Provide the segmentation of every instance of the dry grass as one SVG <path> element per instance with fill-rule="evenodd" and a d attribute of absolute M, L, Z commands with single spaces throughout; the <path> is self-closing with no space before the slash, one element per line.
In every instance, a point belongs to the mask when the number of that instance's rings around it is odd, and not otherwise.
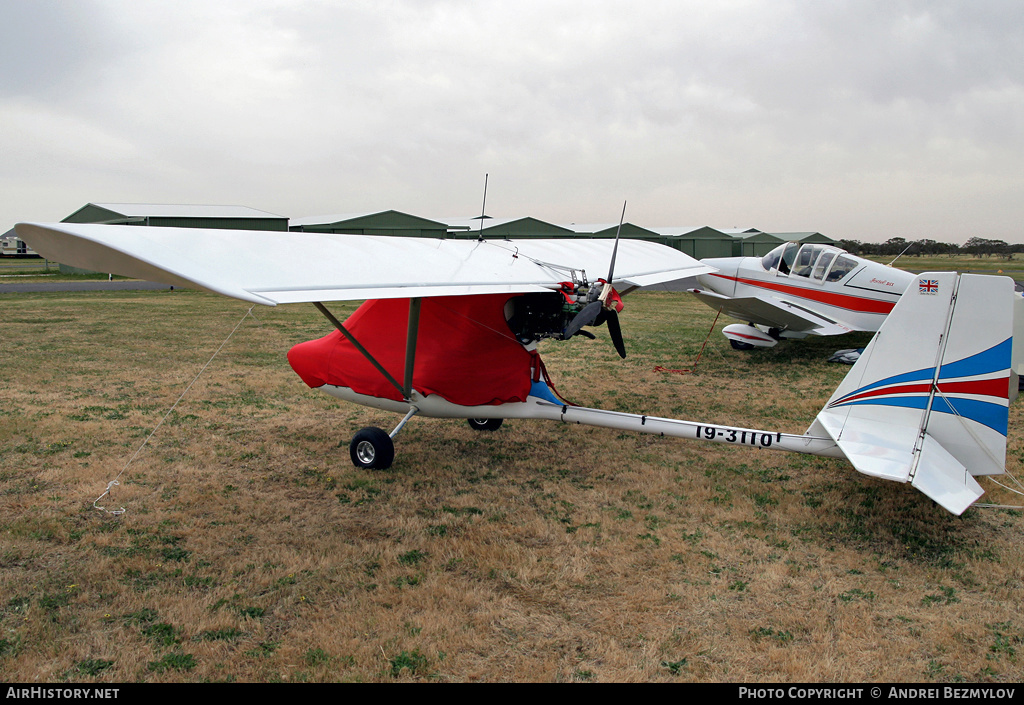
<path fill-rule="evenodd" d="M 247 321 L 126 473 L 103 506 L 128 508 L 118 519 L 91 506 L 246 310 L 245 305 L 208 295 L 181 291 L 138 294 L 21 295 L 0 297 L 4 378 L 0 385 L 0 673 L 6 681 L 933 681 L 1020 681 L 1024 646 L 1022 512 L 979 508 L 953 518 L 910 487 L 868 479 L 838 461 L 539 422 L 507 422 L 498 433 L 474 433 L 462 422 L 415 418 L 399 436 L 396 465 L 385 473 L 356 470 L 348 459 L 347 440 L 360 426 L 393 426 L 397 417 L 341 403 L 304 387 L 283 358 L 289 345 L 326 333 L 329 327 L 310 306 L 256 310 L 261 322 Z M 654 372 L 692 365 L 714 313 L 682 294 L 631 295 L 623 319 L 631 357 L 619 362 L 606 339 L 547 345 L 544 357 L 561 392 L 580 404 L 802 433 L 846 369 L 823 362 L 829 352 L 864 340 L 812 340 L 752 354 L 735 354 L 716 331 L 695 375 Z M 1014 407 L 1008 466 L 1015 473 L 1021 465 L 1019 409 Z M 994 487 L 987 499 L 1016 505 L 1014 497 Z"/>
<path fill-rule="evenodd" d="M 912 272 L 939 271 L 949 271 L 999 273 L 1007 273 L 1015 277 L 1021 274 L 1022 262 L 1018 253 L 1010 259 L 998 256 L 975 256 L 963 254 L 951 255 L 925 255 L 905 254 L 896 259 L 894 267 Z M 893 262 L 894 256 L 871 255 L 864 258 L 888 265 Z"/>

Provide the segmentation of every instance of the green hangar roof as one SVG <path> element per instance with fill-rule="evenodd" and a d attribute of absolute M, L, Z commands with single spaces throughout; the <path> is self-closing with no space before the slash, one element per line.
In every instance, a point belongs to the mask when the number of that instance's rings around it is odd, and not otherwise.
<path fill-rule="evenodd" d="M 398 236 L 444 238 L 449 228 L 446 223 L 411 215 L 393 210 L 384 211 L 305 217 L 291 220 L 289 226 L 290 231 Z"/>
<path fill-rule="evenodd" d="M 771 232 L 774 236 L 788 242 L 794 241 L 803 243 L 822 244 L 836 244 L 836 241 L 821 233 L 817 232 Z"/>
<path fill-rule="evenodd" d="M 733 256 L 754 256 L 761 257 L 769 252 L 780 244 L 788 241 L 775 235 L 762 232 L 756 232 L 754 233 L 735 237 L 733 244 Z"/>
<path fill-rule="evenodd" d="M 225 229 L 287 231 L 288 222 L 286 217 L 242 206 L 207 205 L 142 204 L 107 203 L 89 203 L 65 218 L 61 222 L 76 223 L 93 223 L 166 227 L 217 228 Z"/>
<path fill-rule="evenodd" d="M 602 224 L 574 224 L 566 227 L 574 231 L 580 237 L 607 238 L 614 238 L 620 232 L 619 223 L 604 223 Z M 640 239 L 655 242 L 660 242 L 661 238 L 657 232 L 630 222 L 623 222 L 621 226 L 621 238 Z"/>
<path fill-rule="evenodd" d="M 573 237 L 575 234 L 571 229 L 529 217 L 501 219 L 477 216 L 470 218 L 453 218 L 445 219 L 448 228 L 449 236 L 459 238 L 477 237 L 481 235 L 485 238 L 492 237 L 501 237 L 511 239 Z"/>
<path fill-rule="evenodd" d="M 653 229 L 661 235 L 661 242 L 681 251 L 697 259 L 728 257 L 732 256 L 733 237 L 717 229 L 707 226 L 691 227 L 662 227 Z"/>

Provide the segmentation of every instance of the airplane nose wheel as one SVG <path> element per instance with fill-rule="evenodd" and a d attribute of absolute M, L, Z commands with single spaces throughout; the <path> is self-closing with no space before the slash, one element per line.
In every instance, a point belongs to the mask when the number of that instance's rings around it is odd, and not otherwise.
<path fill-rule="evenodd" d="M 386 469 L 390 467 L 394 459 L 394 442 L 387 432 L 379 428 L 373 427 L 367 427 L 357 432 L 350 443 L 350 456 L 355 466 L 367 469 Z"/>
<path fill-rule="evenodd" d="M 478 418 L 480 419 L 469 418 L 467 421 L 469 425 L 473 430 L 482 431 L 494 431 L 500 428 L 504 420 L 500 418 Z"/>

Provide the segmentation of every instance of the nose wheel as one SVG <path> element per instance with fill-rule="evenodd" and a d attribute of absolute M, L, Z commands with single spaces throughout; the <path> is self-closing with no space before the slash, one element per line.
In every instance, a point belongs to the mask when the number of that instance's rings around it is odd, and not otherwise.
<path fill-rule="evenodd" d="M 367 469 L 388 469 L 393 463 L 395 450 L 393 440 L 387 432 L 379 428 L 373 427 L 366 427 L 357 432 L 350 443 L 350 456 L 355 466 Z"/>

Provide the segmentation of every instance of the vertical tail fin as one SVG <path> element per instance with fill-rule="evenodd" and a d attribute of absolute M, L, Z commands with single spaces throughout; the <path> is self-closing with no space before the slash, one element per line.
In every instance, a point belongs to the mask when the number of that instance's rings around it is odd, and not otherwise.
<path fill-rule="evenodd" d="M 1004 473 L 1010 387 L 1017 387 L 1013 368 L 1014 284 L 1007 277 L 947 273 L 922 273 L 903 295 L 863 354 L 818 416 L 809 432 L 830 435 L 857 470 L 865 474 L 912 484 L 948 510 L 959 515 L 984 492 L 972 476 Z"/>

